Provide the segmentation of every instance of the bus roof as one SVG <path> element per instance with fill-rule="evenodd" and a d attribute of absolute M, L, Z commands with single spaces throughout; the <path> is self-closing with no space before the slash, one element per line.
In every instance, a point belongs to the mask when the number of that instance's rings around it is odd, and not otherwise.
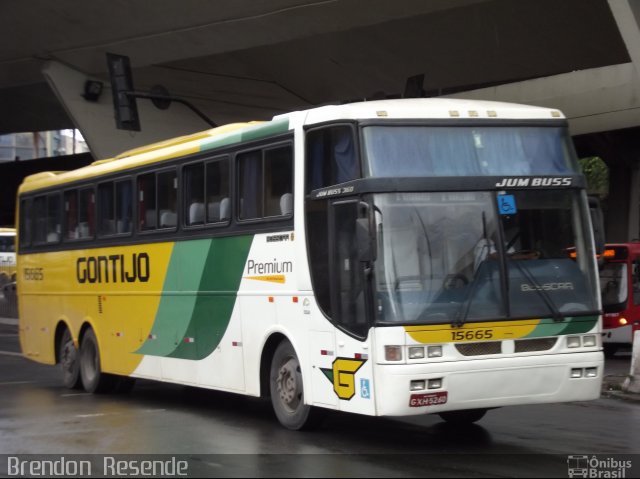
<path fill-rule="evenodd" d="M 381 100 L 340 105 L 330 105 L 276 116 L 269 122 L 234 123 L 196 133 L 167 140 L 123 152 L 113 158 L 95 161 L 91 165 L 68 172 L 45 172 L 27 176 L 18 190 L 23 193 L 113 173 L 141 166 L 192 154 L 208 150 L 283 133 L 301 124 L 310 125 L 334 120 L 379 119 L 450 119 L 521 120 L 564 119 L 563 113 L 553 109 L 508 103 L 485 101 L 439 98 L 416 99 Z"/>
<path fill-rule="evenodd" d="M 564 115 L 560 111 L 555 109 L 510 103 L 478 100 L 434 98 L 382 100 L 339 105 L 330 105 L 317 108 L 306 111 L 304 124 L 308 125 L 333 120 L 378 119 L 382 118 L 389 119 L 484 119 L 498 120 L 502 119 L 517 120 L 538 120 L 565 119 Z M 274 117 L 274 119 L 286 117 L 292 114 L 287 114 Z"/>
<path fill-rule="evenodd" d="M 117 172 L 161 161 L 196 153 L 214 148 L 268 136 L 280 131 L 285 132 L 288 128 L 288 122 L 279 121 L 253 122 L 229 124 L 201 132 L 171 139 L 123 152 L 113 158 L 96 161 L 85 167 L 66 172 L 43 172 L 28 176 L 24 180 L 19 189 L 19 193 L 23 193 L 80 180 Z"/>

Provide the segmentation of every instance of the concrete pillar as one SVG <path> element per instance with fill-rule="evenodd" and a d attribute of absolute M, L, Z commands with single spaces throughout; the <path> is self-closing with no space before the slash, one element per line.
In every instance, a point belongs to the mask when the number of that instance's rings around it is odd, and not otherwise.
<path fill-rule="evenodd" d="M 630 180 L 631 172 L 629 167 L 623 162 L 608 161 L 609 171 L 609 180 L 610 184 L 609 193 L 606 203 L 605 217 L 606 241 L 623 243 L 630 239 L 629 225 L 630 211 Z"/>
<path fill-rule="evenodd" d="M 608 0 L 609 5 L 619 30 L 635 68 L 637 74 L 640 76 L 640 0 Z"/>
<path fill-rule="evenodd" d="M 635 331 L 633 338 L 633 348 L 630 372 L 629 376 L 625 380 L 622 387 L 623 391 L 634 393 L 640 393 L 640 331 Z"/>

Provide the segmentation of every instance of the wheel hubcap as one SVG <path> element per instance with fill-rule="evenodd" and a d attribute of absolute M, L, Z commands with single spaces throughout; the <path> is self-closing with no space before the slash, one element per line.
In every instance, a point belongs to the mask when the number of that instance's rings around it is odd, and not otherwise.
<path fill-rule="evenodd" d="M 282 403 L 290 412 L 294 412 L 299 407 L 301 396 L 299 372 L 299 367 L 296 358 L 289 358 L 280 368 L 278 372 L 277 385 L 277 390 Z"/>

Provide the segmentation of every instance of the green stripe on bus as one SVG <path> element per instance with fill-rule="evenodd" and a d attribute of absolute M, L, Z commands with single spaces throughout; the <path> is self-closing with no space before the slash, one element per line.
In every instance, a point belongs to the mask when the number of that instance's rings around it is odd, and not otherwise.
<path fill-rule="evenodd" d="M 289 120 L 286 118 L 260 124 L 236 131 L 217 137 L 202 140 L 200 147 L 201 151 L 227 146 L 247 141 L 255 140 L 277 135 L 285 132 L 289 130 Z"/>
<path fill-rule="evenodd" d="M 216 239 L 212 241 L 198 290 L 201 294 L 197 296 L 190 323 L 181 342 L 169 356 L 175 358 L 198 360 L 209 356 L 218 346 L 229 324 L 236 301 L 238 291 L 253 238 L 253 236 L 239 236 Z M 195 342 L 189 342 L 188 338 L 193 338 Z"/>
<path fill-rule="evenodd" d="M 597 324 L 598 318 L 597 316 L 587 316 L 585 317 L 575 317 L 567 318 L 567 321 L 557 322 L 550 318 L 542 319 L 539 324 L 531 333 L 526 336 L 526 338 L 556 336 L 561 335 L 585 333 L 593 329 L 593 327 Z"/>
<path fill-rule="evenodd" d="M 198 291 L 205 264 L 205 259 L 211 247 L 211 239 L 179 242 L 174 244 L 171 257 L 165 278 L 162 295 L 151 332 L 153 339 L 148 338 L 143 345 L 135 353 L 158 356 L 166 356 L 175 350 L 177 342 L 184 337 L 189 325 L 196 302 L 196 294 L 170 294 L 174 292 L 193 292 Z"/>

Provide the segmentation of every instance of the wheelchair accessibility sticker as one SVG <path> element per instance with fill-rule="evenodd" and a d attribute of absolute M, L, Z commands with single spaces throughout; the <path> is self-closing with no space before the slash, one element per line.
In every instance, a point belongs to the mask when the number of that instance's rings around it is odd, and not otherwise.
<path fill-rule="evenodd" d="M 498 195 L 497 198 L 499 214 L 503 215 L 507 215 L 516 214 L 517 210 L 515 198 L 513 195 Z"/>
<path fill-rule="evenodd" d="M 370 399 L 370 390 L 369 379 L 360 379 L 360 383 L 361 397 L 365 399 Z"/>

